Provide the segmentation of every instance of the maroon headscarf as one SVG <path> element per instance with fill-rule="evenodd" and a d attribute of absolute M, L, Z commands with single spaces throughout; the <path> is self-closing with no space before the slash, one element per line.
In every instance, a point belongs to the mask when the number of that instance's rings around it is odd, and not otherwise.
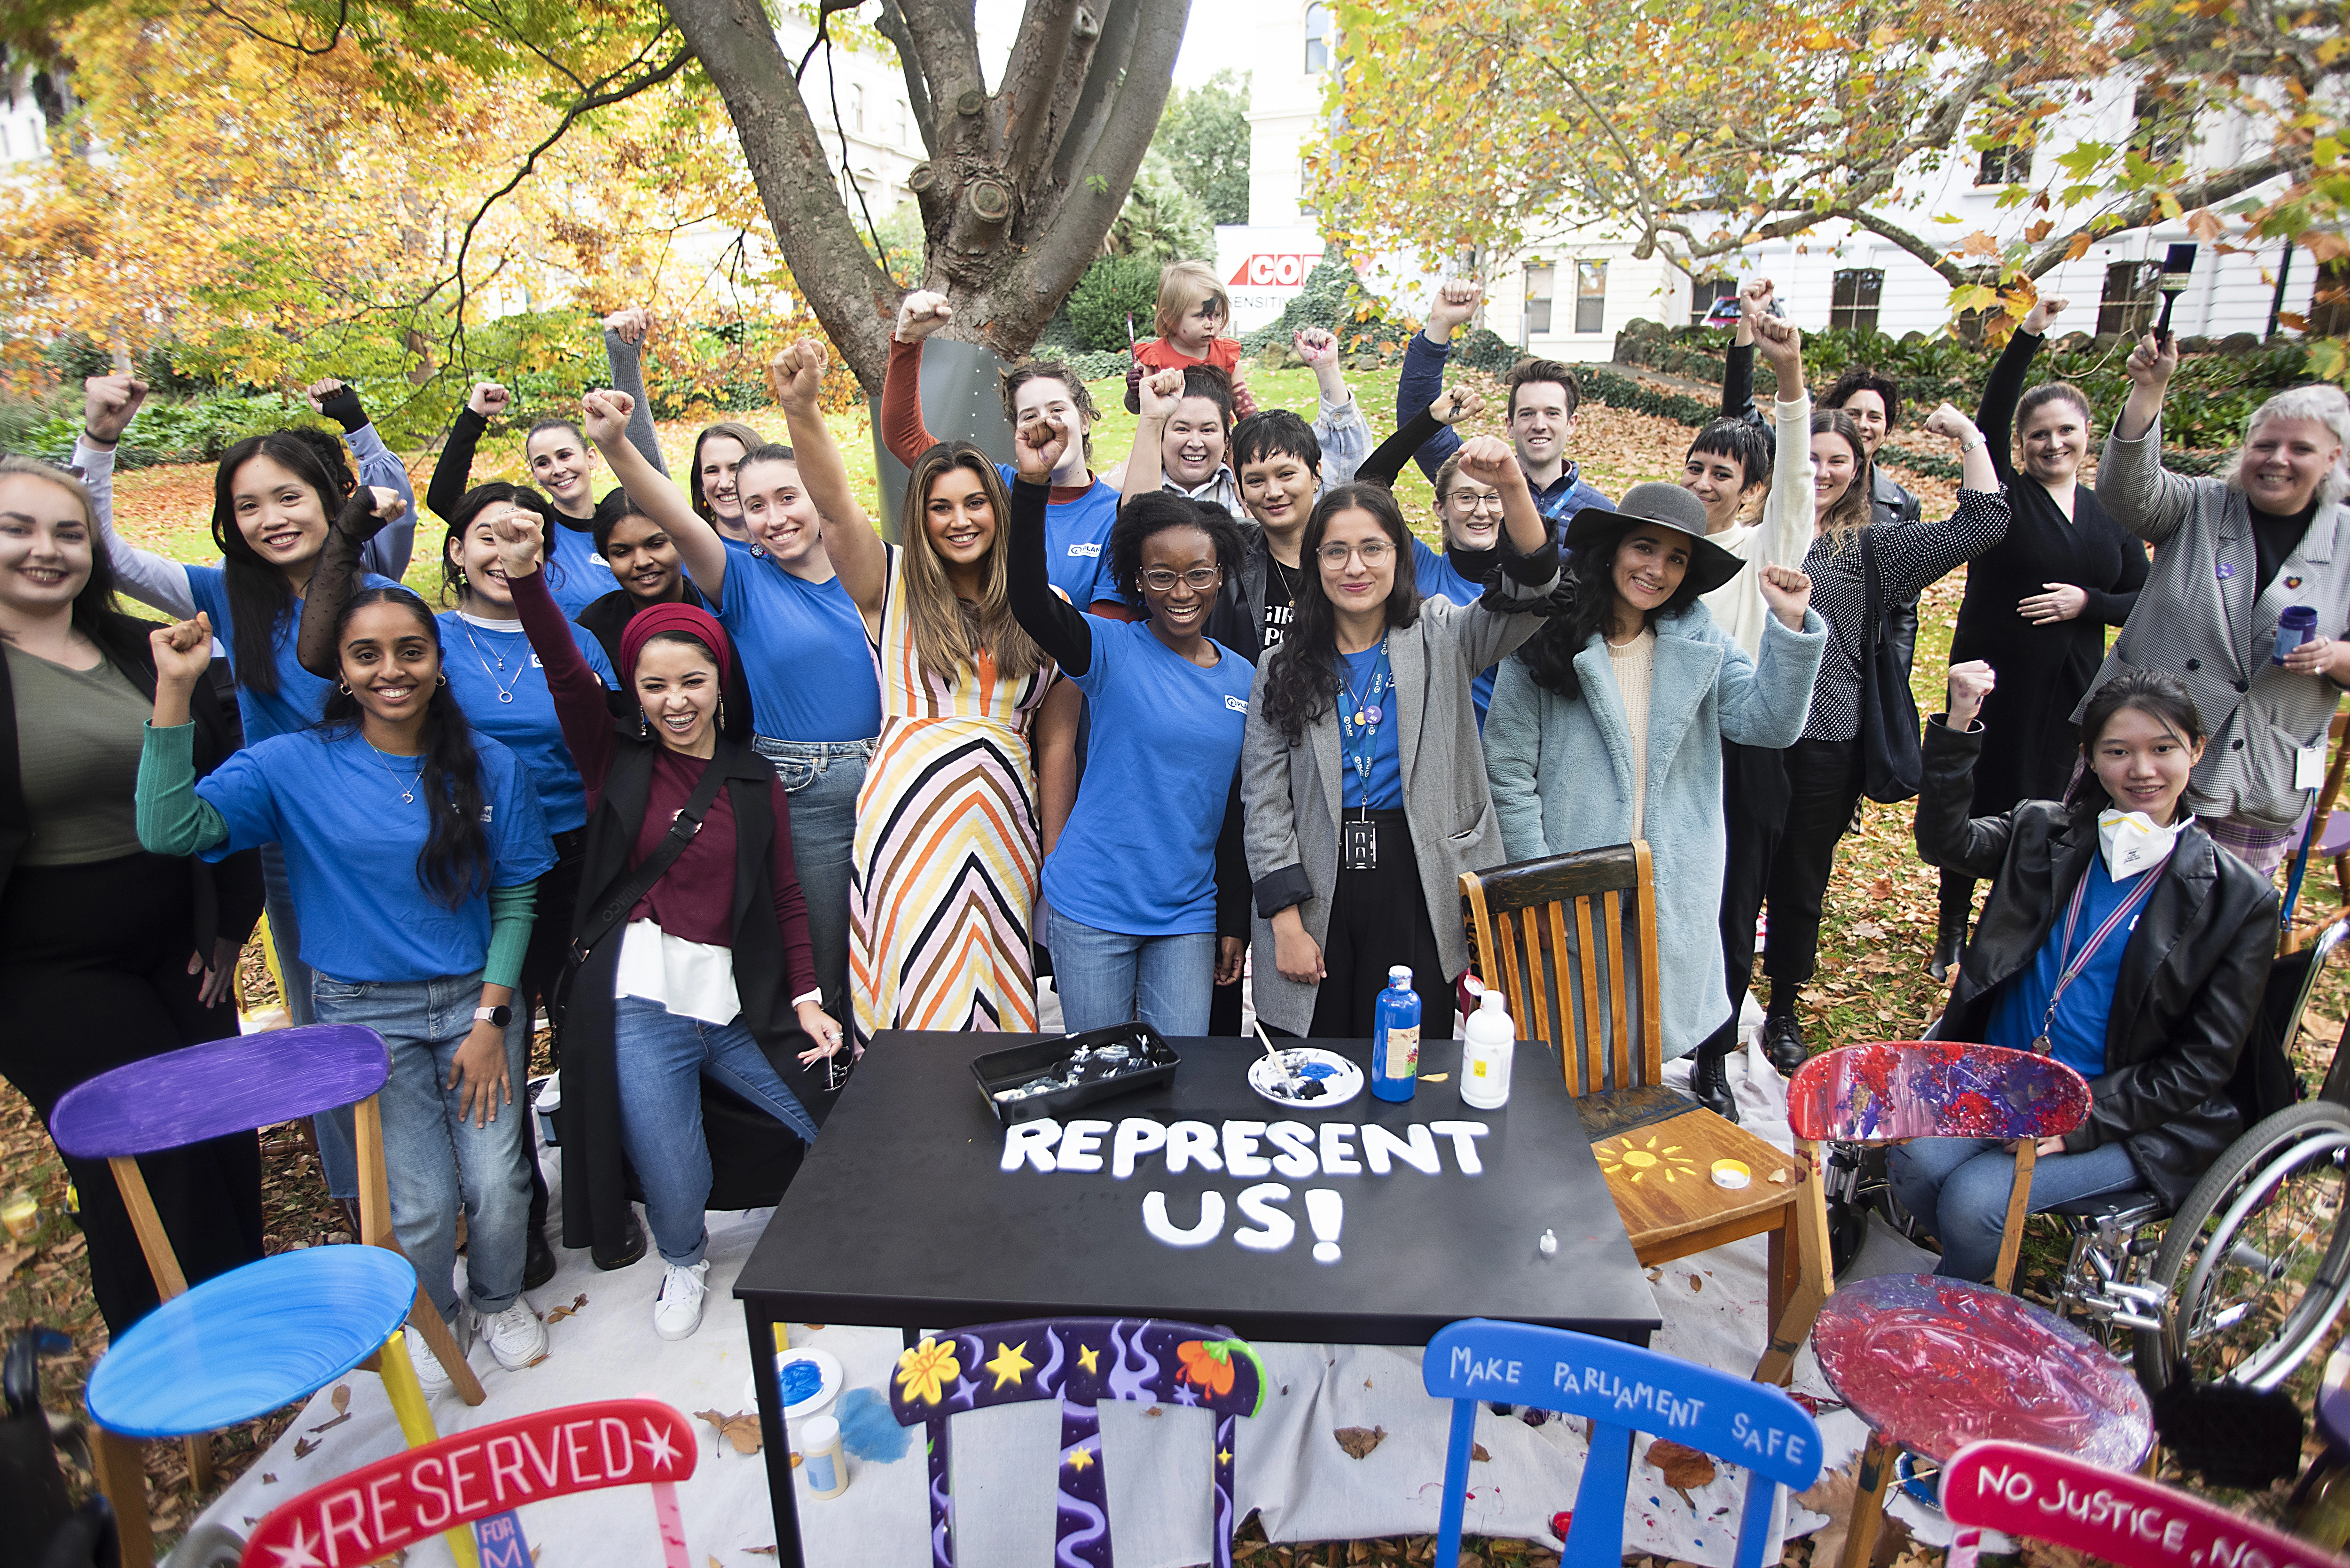
<path fill-rule="evenodd" d="M 621 680 L 631 684 L 641 650 L 650 639 L 664 632 L 685 632 L 710 647 L 717 661 L 722 683 L 727 680 L 733 658 L 730 639 L 720 623 L 706 611 L 696 607 L 675 602 L 656 604 L 639 610 L 625 625 L 621 640 Z"/>

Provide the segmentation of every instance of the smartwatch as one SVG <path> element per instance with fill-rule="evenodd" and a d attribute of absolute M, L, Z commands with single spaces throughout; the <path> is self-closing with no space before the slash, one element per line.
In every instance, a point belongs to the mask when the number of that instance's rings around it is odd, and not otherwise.
<path fill-rule="evenodd" d="M 494 1007 L 478 1007 L 473 1013 L 474 1023 L 487 1022 L 501 1029 L 507 1027 L 512 1021 L 513 1010 L 509 1005 L 500 1005 Z"/>

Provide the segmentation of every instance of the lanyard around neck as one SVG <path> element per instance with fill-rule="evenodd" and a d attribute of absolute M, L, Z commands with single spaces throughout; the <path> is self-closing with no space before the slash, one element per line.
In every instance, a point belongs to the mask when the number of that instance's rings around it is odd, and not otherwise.
<path fill-rule="evenodd" d="M 2032 1047 L 2039 1054 L 2048 1054 L 2052 1049 L 2050 1032 L 2062 996 L 2115 931 L 2126 926 L 2151 894 L 2157 878 L 2168 857 L 2138 874 L 2138 884 L 2094 931 L 2075 955 L 2064 964 L 2048 1002 L 2041 1029 Z M 2095 871 L 2095 865 L 2085 867 L 2070 900 L 2059 955 L 2072 951 L 2074 940 L 2085 902 L 2086 888 Z"/>
<path fill-rule="evenodd" d="M 1366 689 L 1357 692 L 1350 680 L 1342 676 L 1342 698 L 1338 714 L 1348 759 L 1357 774 L 1362 791 L 1361 807 L 1370 809 L 1370 778 L 1376 753 L 1376 734 L 1388 715 L 1379 699 L 1394 686 L 1385 635 L 1379 642 Z"/>

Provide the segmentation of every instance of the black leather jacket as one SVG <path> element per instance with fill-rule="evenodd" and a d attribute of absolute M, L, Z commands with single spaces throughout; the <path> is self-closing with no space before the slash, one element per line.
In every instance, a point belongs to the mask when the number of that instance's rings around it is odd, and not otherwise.
<path fill-rule="evenodd" d="M 2191 823 L 2182 833 L 2126 944 L 2106 1033 L 2106 1071 L 2094 1080 L 2091 1118 L 2064 1138 L 2067 1152 L 2080 1152 L 2123 1139 L 2145 1183 L 2173 1210 L 2242 1127 L 2226 1089 L 2258 1009 L 2277 940 L 2278 895 L 2273 887 Z M 1915 817 L 1916 846 L 1926 862 L 1994 882 L 1936 1036 L 1945 1039 L 1982 1040 L 1999 986 L 2030 968 L 2098 846 L 2095 822 L 2074 825 L 2063 805 L 2026 799 L 2003 815 L 1970 818 L 1970 775 L 1985 731 L 1955 733 L 1938 714 L 1925 728 L 1923 784 Z"/>

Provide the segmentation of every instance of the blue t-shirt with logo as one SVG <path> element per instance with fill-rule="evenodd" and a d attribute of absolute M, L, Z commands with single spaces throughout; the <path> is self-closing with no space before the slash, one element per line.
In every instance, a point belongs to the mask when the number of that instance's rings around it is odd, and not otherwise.
<path fill-rule="evenodd" d="M 478 734 L 491 735 L 520 759 L 536 785 L 548 832 L 567 833 L 585 826 L 584 784 L 562 734 L 541 659 L 531 648 L 519 622 L 485 622 L 452 610 L 439 615 L 443 667 L 452 692 Z M 586 661 L 608 688 L 619 684 L 599 640 L 575 623 L 569 628 Z"/>
<path fill-rule="evenodd" d="M 274 641 L 276 691 L 265 693 L 252 689 L 240 670 L 237 691 L 244 742 L 249 745 L 276 735 L 302 730 L 318 722 L 337 683 L 312 674 L 299 664 L 296 649 L 304 600 L 296 597 L 278 626 Z M 216 638 L 228 651 L 233 669 L 238 645 L 226 585 L 226 567 L 217 565 L 192 565 L 185 567 L 191 596 L 197 607 L 209 616 Z M 369 589 L 400 587 L 390 578 L 369 573 L 361 575 L 360 587 Z"/>
<path fill-rule="evenodd" d="M 552 555 L 546 570 L 550 593 L 567 618 L 574 618 L 591 602 L 620 587 L 607 561 L 596 551 L 592 531 L 557 515 L 551 520 Z"/>
<path fill-rule="evenodd" d="M 818 583 L 794 576 L 760 550 L 729 556 L 717 618 L 735 643 L 754 705 L 756 734 L 775 740 L 806 742 L 858 741 L 878 736 L 881 716 L 877 670 L 861 613 L 837 575 Z"/>
<path fill-rule="evenodd" d="M 1121 601 L 1121 596 L 1111 576 L 1108 541 L 1118 510 L 1120 493 L 1104 481 L 1096 480 L 1085 494 L 1070 502 L 1048 502 L 1045 519 L 1048 580 L 1080 611 L 1097 600 Z M 996 465 L 1007 488 L 1018 482 L 1017 470 L 1010 464 Z"/>
<path fill-rule="evenodd" d="M 301 933 L 300 959 L 326 977 L 348 981 L 405 981 L 471 974 L 486 961 L 491 924 L 487 888 L 530 883 L 554 867 L 555 857 L 533 780 L 516 755 L 494 739 L 474 732 L 491 867 L 485 884 L 452 909 L 420 880 L 417 859 L 430 832 L 429 799 L 420 784 L 420 759 L 380 753 L 354 725 L 307 729 L 268 738 L 236 753 L 196 784 L 196 794 L 221 813 L 230 829 L 227 842 L 203 853 L 208 861 L 268 843 L 283 844 Z"/>
<path fill-rule="evenodd" d="M 1424 597 L 1440 597 L 1464 607 L 1475 603 L 1485 592 L 1484 583 L 1464 576 L 1453 565 L 1449 553 L 1439 552 L 1416 538 L 1413 542 L 1413 556 L 1419 590 Z M 1490 706 L 1498 664 L 1481 671 L 1471 682 L 1472 698 L 1481 732 Z"/>
<path fill-rule="evenodd" d="M 1071 815 L 1043 870 L 1043 892 L 1055 913 L 1101 930 L 1136 937 L 1215 932 L 1215 847 L 1238 767 L 1253 668 L 1237 653 L 1211 642 L 1219 656 L 1215 668 L 1204 668 L 1169 649 L 1147 623 L 1087 618 L 1093 651 L 1088 671 L 1074 679 L 1087 699 L 1091 727 L 1086 770 Z"/>

